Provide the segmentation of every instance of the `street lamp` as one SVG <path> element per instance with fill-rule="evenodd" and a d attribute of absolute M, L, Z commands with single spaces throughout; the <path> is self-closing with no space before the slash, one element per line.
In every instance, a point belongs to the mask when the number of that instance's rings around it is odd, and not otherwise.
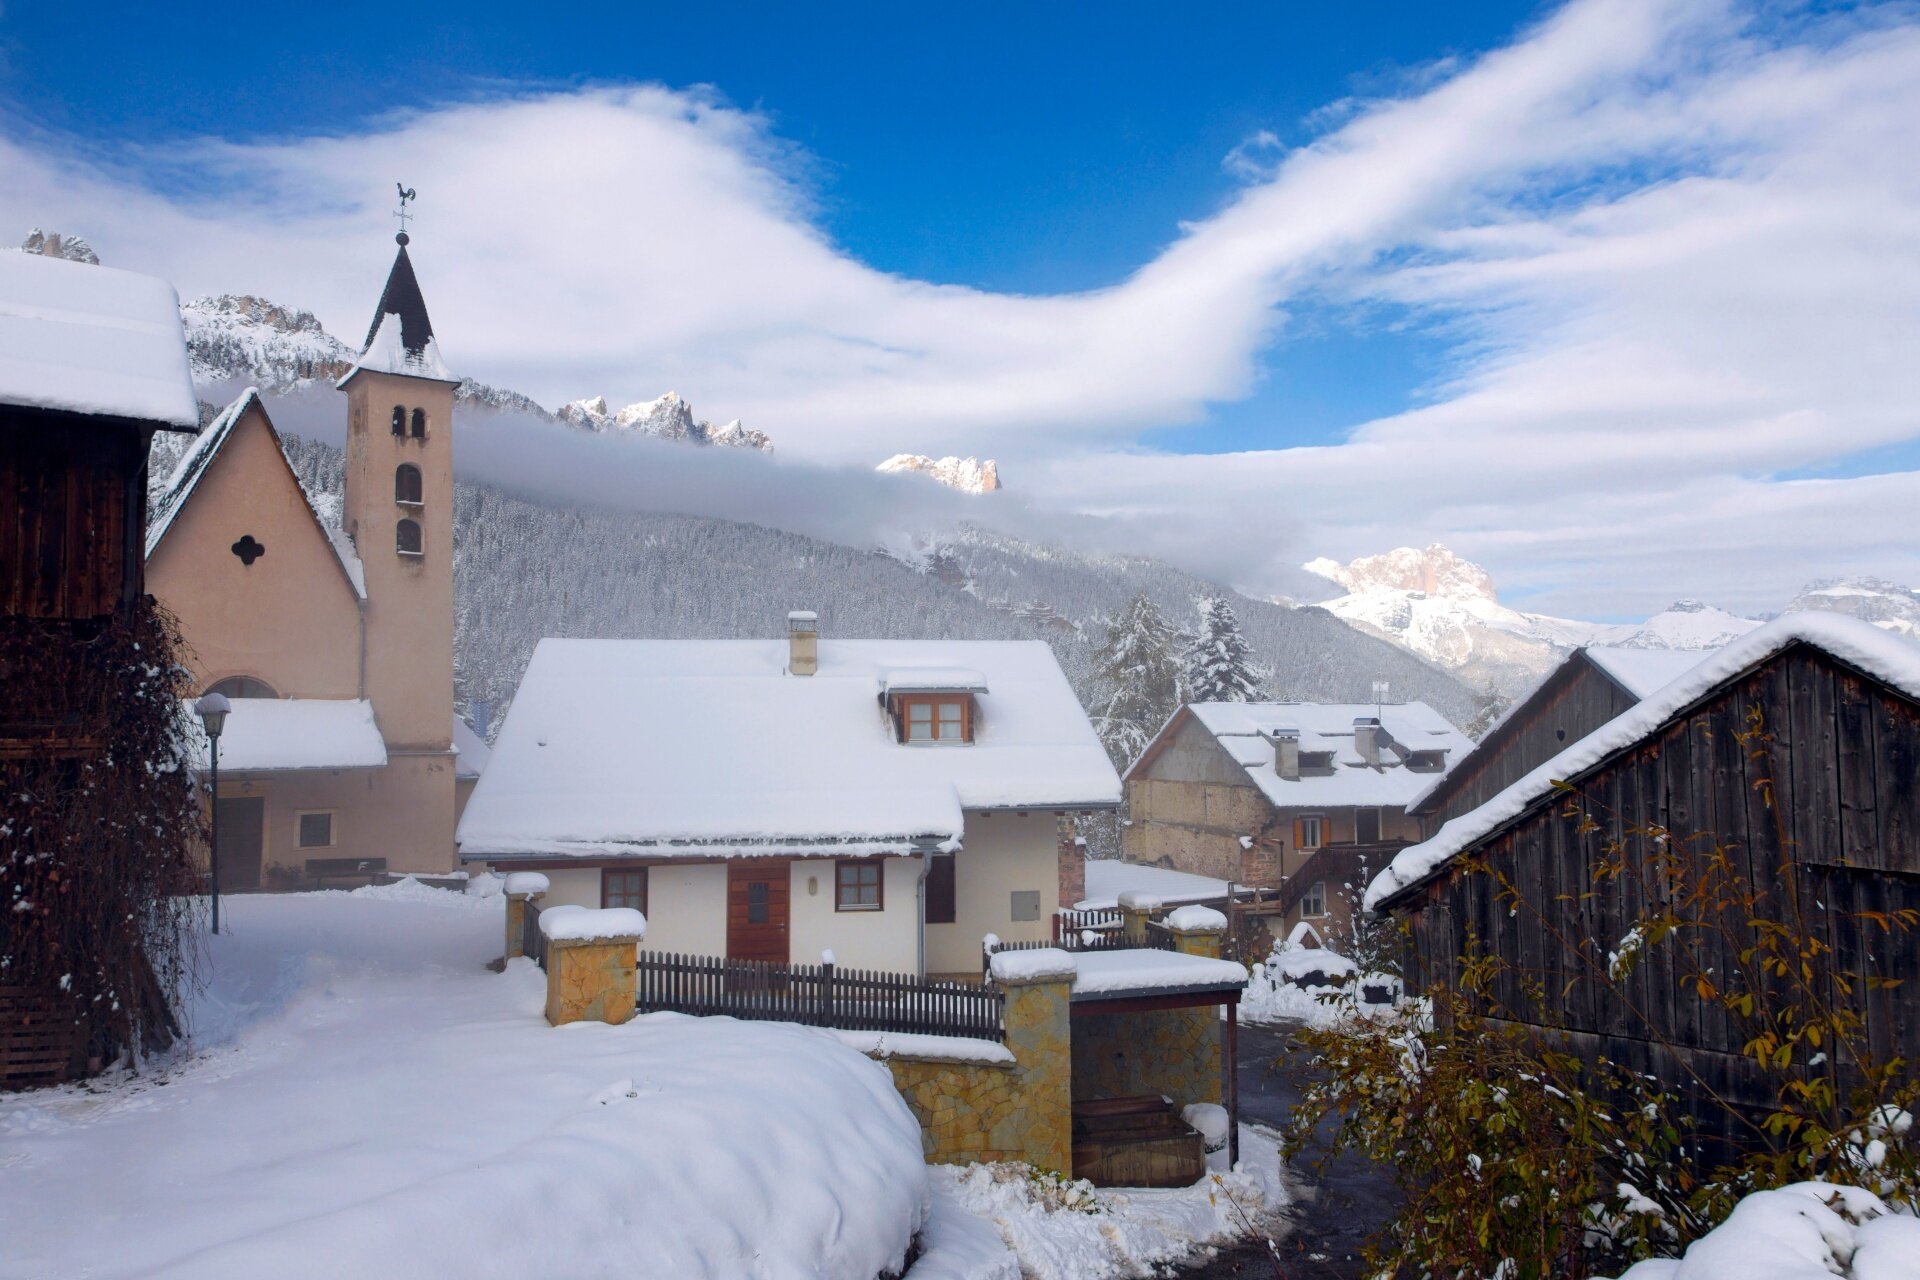
<path fill-rule="evenodd" d="M 227 696 L 217 691 L 201 696 L 194 704 L 194 711 L 200 718 L 210 746 L 211 766 L 211 811 L 210 885 L 212 910 L 212 934 L 219 935 L 218 855 L 218 743 L 231 705 Z"/>

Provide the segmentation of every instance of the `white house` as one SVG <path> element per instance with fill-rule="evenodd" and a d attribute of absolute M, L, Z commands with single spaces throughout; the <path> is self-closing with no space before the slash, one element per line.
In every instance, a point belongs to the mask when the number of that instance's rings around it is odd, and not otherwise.
<path fill-rule="evenodd" d="M 787 641 L 543 640 L 534 653 L 458 832 L 462 861 L 548 875 L 546 905 L 635 906 L 648 915 L 647 949 L 814 964 L 829 949 L 841 965 L 903 972 L 978 973 L 981 938 L 1047 939 L 1055 909 L 1080 897 L 1080 853 L 1070 836 L 1072 815 L 1118 807 L 1120 782 L 1049 648 L 1030 642 L 821 640 L 813 613 L 791 615 Z"/>

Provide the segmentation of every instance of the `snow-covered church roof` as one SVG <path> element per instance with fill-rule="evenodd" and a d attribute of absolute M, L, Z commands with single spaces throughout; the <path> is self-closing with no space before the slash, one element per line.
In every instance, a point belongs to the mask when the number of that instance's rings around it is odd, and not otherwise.
<path fill-rule="evenodd" d="M 1051 652 L 1042 642 L 821 640 L 817 675 L 789 676 L 785 641 L 546 640 L 537 646 L 458 831 L 463 857 L 601 855 L 688 856 L 906 853 L 929 844 L 950 848 L 964 842 L 963 811 L 971 809 L 1081 809 L 1114 807 L 1120 799 L 1119 779 Z M 896 741 L 881 695 L 887 675 L 906 669 L 965 667 L 992 691 L 979 693 L 972 745 L 906 745 Z"/>
<path fill-rule="evenodd" d="M 373 318 L 364 347 L 352 368 L 339 380 L 342 388 L 359 372 L 368 371 L 457 383 L 440 355 L 427 309 L 403 239 Z"/>
<path fill-rule="evenodd" d="M 1516 821 L 1555 793 L 1557 781 L 1575 782 L 1617 754 L 1641 742 L 1704 697 L 1796 643 L 1809 644 L 1920 702 L 1920 646 L 1863 620 L 1833 613 L 1810 611 L 1782 615 L 1709 654 L 1642 701 L 1532 770 L 1482 805 L 1445 823 L 1431 839 L 1402 849 L 1367 888 L 1364 905 L 1371 910 L 1438 873 L 1452 858 Z"/>
<path fill-rule="evenodd" d="M 165 281 L 135 273 L 23 252 L 0 252 L 0 405 L 132 419 L 169 429 L 192 430 L 199 421 L 177 295 Z"/>
<path fill-rule="evenodd" d="M 1129 770 L 1129 777 L 1143 774 L 1188 716 L 1199 723 L 1245 772 L 1251 782 L 1278 808 L 1359 806 L 1403 807 L 1430 785 L 1438 772 L 1471 748 L 1472 740 L 1423 701 L 1377 704 L 1238 702 L 1193 703 L 1178 711 Z M 1274 735 L 1289 729 L 1297 735 L 1302 757 L 1330 756 L 1326 765 L 1303 764 L 1300 778 L 1283 778 L 1276 772 Z M 1377 767 L 1369 767 L 1357 750 L 1355 721 L 1377 717 L 1384 732 Z M 1418 768 L 1409 766 L 1415 753 L 1439 753 L 1437 758 L 1429 754 Z"/>

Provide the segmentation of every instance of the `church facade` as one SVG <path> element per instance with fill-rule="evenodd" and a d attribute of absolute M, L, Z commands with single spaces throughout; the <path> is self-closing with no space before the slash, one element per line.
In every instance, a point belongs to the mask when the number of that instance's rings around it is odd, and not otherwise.
<path fill-rule="evenodd" d="M 456 867 L 455 822 L 485 758 L 485 746 L 455 717 L 453 702 L 452 464 L 454 379 L 442 361 L 403 237 L 361 355 L 338 385 L 348 401 L 344 491 L 338 502 L 303 491 L 261 397 L 249 389 L 214 419 L 180 461 L 157 502 L 147 536 L 147 587 L 179 620 L 199 690 L 226 692 L 234 706 L 219 743 L 218 855 L 221 889 L 294 888 L 402 873 L 447 874 Z"/>

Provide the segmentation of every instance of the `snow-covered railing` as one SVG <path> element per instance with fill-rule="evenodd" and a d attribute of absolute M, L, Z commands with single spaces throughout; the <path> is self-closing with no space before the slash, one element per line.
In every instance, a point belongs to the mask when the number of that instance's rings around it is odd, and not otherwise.
<path fill-rule="evenodd" d="M 840 968 L 830 961 L 814 966 L 642 951 L 637 962 L 637 1007 L 642 1011 L 670 1010 L 700 1016 L 723 1015 L 748 1020 L 785 1021 L 847 1030 L 943 1036 L 1002 1041 L 1004 996 L 994 987 L 927 979 L 908 974 Z"/>

